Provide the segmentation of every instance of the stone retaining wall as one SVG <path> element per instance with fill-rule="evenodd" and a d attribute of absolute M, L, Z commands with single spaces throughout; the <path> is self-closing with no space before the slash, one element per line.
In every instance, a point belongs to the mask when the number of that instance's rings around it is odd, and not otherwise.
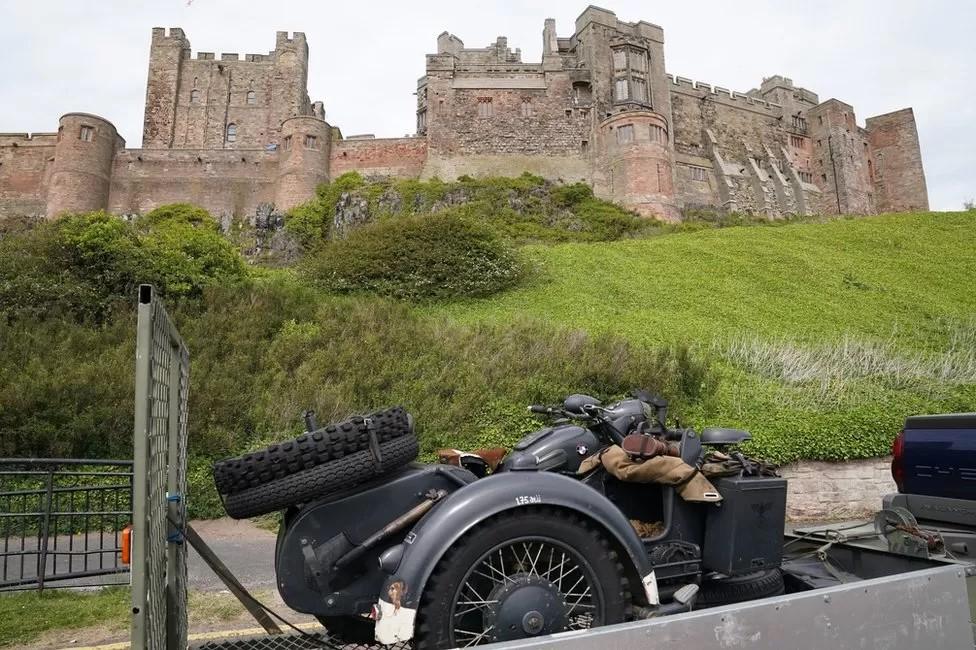
<path fill-rule="evenodd" d="M 803 461 L 781 467 L 780 474 L 789 480 L 787 508 L 787 519 L 792 520 L 826 520 L 865 517 L 880 509 L 883 495 L 897 491 L 890 472 L 891 457 L 834 463 L 814 461 Z"/>

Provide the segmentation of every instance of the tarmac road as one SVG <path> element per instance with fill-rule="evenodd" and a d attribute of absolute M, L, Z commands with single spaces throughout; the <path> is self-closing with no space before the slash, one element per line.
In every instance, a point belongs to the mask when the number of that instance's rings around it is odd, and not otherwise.
<path fill-rule="evenodd" d="M 248 520 L 238 521 L 227 518 L 223 519 L 191 522 L 193 528 L 246 588 L 256 590 L 275 590 L 274 557 L 276 533 L 260 528 Z M 191 547 L 189 557 L 189 584 L 191 589 L 203 591 L 219 591 L 225 589 L 223 583 Z"/>

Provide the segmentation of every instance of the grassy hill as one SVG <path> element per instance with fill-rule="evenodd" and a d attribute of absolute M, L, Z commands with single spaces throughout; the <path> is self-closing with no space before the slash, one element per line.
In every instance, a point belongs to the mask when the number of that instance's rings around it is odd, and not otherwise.
<path fill-rule="evenodd" d="M 750 451 L 774 462 L 883 456 L 905 415 L 976 408 L 976 213 L 917 214 L 772 224 L 740 217 L 670 226 L 648 222 L 594 197 L 585 185 L 556 185 L 528 175 L 513 179 L 373 183 L 348 175 L 320 188 L 316 199 L 297 209 L 285 231 L 305 248 L 298 266 L 274 269 L 249 264 L 206 212 L 187 205 L 166 206 L 130 223 L 100 212 L 43 223 L 0 221 L 0 455 L 124 457 L 131 453 L 134 286 L 143 281 L 158 285 L 191 350 L 190 432 L 192 508 L 195 517 L 221 514 L 208 469 L 214 458 L 243 452 L 299 432 L 301 411 L 313 407 L 323 422 L 397 403 L 414 412 L 426 459 L 438 448 L 508 445 L 541 423 L 526 414 L 525 404 L 554 401 L 573 391 L 614 399 L 639 386 L 671 398 L 674 414 L 683 424 L 740 426 L 754 432 Z M 435 280 L 428 265 L 404 259 L 405 251 L 421 251 L 449 281 Z M 454 279 L 483 267 L 486 283 L 472 288 Z"/>
<path fill-rule="evenodd" d="M 503 323 L 514 318 L 535 318 L 557 326 L 618 335 L 642 346 L 682 343 L 713 359 L 721 385 L 712 399 L 699 403 L 692 417 L 700 423 L 738 425 L 754 431 L 756 451 L 782 462 L 801 458 L 834 459 L 883 455 L 905 415 L 928 411 L 976 409 L 976 216 L 971 213 L 911 214 L 762 227 L 721 228 L 603 244 L 573 244 L 523 249 L 539 269 L 536 282 L 488 299 L 463 301 L 425 309 L 425 313 L 467 323 Z"/>

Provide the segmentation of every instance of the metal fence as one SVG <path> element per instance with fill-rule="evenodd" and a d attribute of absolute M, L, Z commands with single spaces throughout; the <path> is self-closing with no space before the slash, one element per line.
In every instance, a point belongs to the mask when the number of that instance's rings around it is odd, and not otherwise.
<path fill-rule="evenodd" d="M 160 300 L 149 285 L 139 287 L 135 389 L 131 641 L 133 649 L 186 648 L 187 554 L 183 536 L 185 517 L 187 422 L 187 402 L 189 362 L 188 350 Z"/>
<path fill-rule="evenodd" d="M 23 589 L 42 589 L 48 586 L 58 587 L 124 584 L 128 582 L 128 567 L 120 562 L 120 531 L 131 521 L 132 501 L 132 462 L 111 460 L 38 459 L 0 459 L 0 583 L 0 591 Z"/>

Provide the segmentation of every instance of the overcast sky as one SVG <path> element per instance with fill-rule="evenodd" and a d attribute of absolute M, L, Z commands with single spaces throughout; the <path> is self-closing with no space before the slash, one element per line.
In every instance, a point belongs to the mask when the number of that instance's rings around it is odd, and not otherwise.
<path fill-rule="evenodd" d="M 274 48 L 275 30 L 305 31 L 310 49 L 309 95 L 325 102 L 327 119 L 347 134 L 374 133 L 378 136 L 401 136 L 414 131 L 416 79 L 424 73 L 424 54 L 436 50 L 436 35 L 447 29 L 471 47 L 482 47 L 506 34 L 511 48 L 521 47 L 524 61 L 540 60 L 543 19 L 555 17 L 559 36 L 571 36 L 575 18 L 587 6 L 582 2 L 515 0 L 480 2 L 432 0 L 408 1 L 187 0 L 0 0 L 0 132 L 54 132 L 61 114 L 72 111 L 94 112 L 114 122 L 130 148 L 140 147 L 150 30 L 154 25 L 183 27 L 195 51 L 265 53 Z M 763 77 L 781 73 L 826 99 L 834 97 L 853 104 L 861 125 L 866 117 L 910 106 L 915 108 L 932 209 L 954 210 L 976 195 L 976 7 L 974 0 L 823 0 L 799 3 L 786 0 L 705 0 L 658 2 L 603 0 L 602 4 L 626 21 L 646 20 L 664 27 L 666 68 L 670 73 L 742 91 L 758 86 Z"/>

